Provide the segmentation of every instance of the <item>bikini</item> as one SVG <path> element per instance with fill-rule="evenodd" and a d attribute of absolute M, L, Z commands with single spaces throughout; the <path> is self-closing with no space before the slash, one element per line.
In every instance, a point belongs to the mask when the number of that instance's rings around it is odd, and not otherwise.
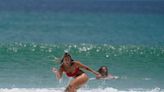
<path fill-rule="evenodd" d="M 65 72 L 68 77 L 73 77 L 78 75 L 79 69 L 80 68 L 76 68 L 74 72 L 72 73 Z"/>
<path fill-rule="evenodd" d="M 63 66 L 62 67 L 63 71 L 65 72 L 68 77 L 75 77 L 79 75 L 80 75 L 79 72 L 80 71 L 81 71 L 78 66 L 77 68 L 76 66 L 76 68 L 73 73 L 67 72 L 65 70 Z"/>

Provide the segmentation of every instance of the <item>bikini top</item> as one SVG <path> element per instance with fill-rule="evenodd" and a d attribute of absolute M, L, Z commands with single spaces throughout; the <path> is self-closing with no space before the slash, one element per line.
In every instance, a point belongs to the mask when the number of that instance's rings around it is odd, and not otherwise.
<path fill-rule="evenodd" d="M 74 71 L 75 72 L 69 73 L 71 72 L 66 72 L 63 66 L 62 68 L 64 72 L 65 72 L 68 77 L 72 77 L 76 76 L 80 69 L 78 68 L 80 67 L 76 67 Z"/>

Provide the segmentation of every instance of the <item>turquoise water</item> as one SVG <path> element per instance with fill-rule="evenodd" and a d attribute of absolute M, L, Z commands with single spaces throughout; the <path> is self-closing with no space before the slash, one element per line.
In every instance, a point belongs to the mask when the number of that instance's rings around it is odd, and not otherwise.
<path fill-rule="evenodd" d="M 0 41 L 5 43 L 16 42 L 27 42 L 50 43 L 78 43 L 111 44 L 134 44 L 155 45 L 163 45 L 164 43 L 163 29 L 164 29 L 163 23 L 164 21 L 164 15 L 162 14 L 138 14 L 128 13 L 130 14 L 122 13 L 78 13 L 48 12 L 43 13 L 35 12 L 1 12 L 0 16 L 1 26 L 0 30 L 1 32 L 0 37 Z"/>
<path fill-rule="evenodd" d="M 52 66 L 59 67 L 59 63 L 58 63 L 62 56 L 64 52 L 70 52 L 75 60 L 79 60 L 83 63 L 87 65 L 97 71 L 99 67 L 103 65 L 110 67 L 110 72 L 114 75 L 120 76 L 120 79 L 114 80 L 90 80 L 87 85 L 87 88 L 94 88 L 98 87 L 102 88 L 111 87 L 119 89 L 142 88 L 149 89 L 158 87 L 162 89 L 164 88 L 162 79 L 163 81 L 164 74 L 162 73 L 164 69 L 164 62 L 163 64 L 164 56 L 164 48 L 162 47 L 141 46 L 131 45 L 117 45 L 119 46 L 112 45 L 102 44 L 104 45 L 86 44 L 47 44 L 25 43 L 14 43 L 10 44 L 0 44 L 0 51 L 1 63 L 0 61 L 1 69 L 1 75 L 0 82 L 1 80 L 0 87 L 3 88 L 20 88 L 58 88 L 66 86 L 69 80 L 64 76 L 63 80 L 60 82 L 56 80 L 54 75 L 51 71 Z M 94 78 L 94 75 L 87 72 L 90 78 Z M 102 85 L 96 85 L 97 81 Z"/>
<path fill-rule="evenodd" d="M 79 60 L 84 64 L 97 71 L 100 66 L 104 65 L 108 66 L 111 74 L 120 77 L 116 80 L 94 80 L 95 76 L 88 72 L 84 71 L 89 75 L 90 79 L 86 85 L 77 92 L 164 92 L 164 83 L 163 79 L 164 75 L 163 73 L 164 69 L 164 28 L 163 23 L 164 25 L 163 1 L 158 0 L 158 1 L 118 1 L 99 0 L 93 1 L 78 1 L 74 2 L 73 0 L 70 2 L 62 0 L 61 1 L 55 0 L 54 1 L 48 0 L 46 1 L 42 0 L 39 2 L 21 0 L 11 1 L 7 0 L 3 2 L 0 0 L 0 53 L 0 92 L 62 92 L 71 79 L 68 78 L 64 75 L 61 81 L 56 80 L 55 75 L 51 72 L 51 68 L 55 66 L 55 67 L 59 68 L 59 62 L 64 53 L 65 52 L 69 52 L 75 60 Z"/>

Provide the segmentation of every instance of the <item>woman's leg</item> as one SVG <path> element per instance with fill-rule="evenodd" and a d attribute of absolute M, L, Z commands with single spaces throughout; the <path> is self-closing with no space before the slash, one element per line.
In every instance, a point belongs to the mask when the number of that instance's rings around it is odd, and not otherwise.
<path fill-rule="evenodd" d="M 68 87 L 67 87 L 65 92 L 76 92 L 77 89 L 88 81 L 88 76 L 84 73 L 82 74 L 74 79 L 74 80 L 71 81 Z"/>

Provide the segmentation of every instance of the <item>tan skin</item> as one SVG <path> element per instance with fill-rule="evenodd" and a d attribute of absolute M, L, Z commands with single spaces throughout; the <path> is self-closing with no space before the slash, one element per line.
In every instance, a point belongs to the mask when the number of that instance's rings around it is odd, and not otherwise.
<path fill-rule="evenodd" d="M 84 69 L 91 72 L 96 75 L 96 77 L 101 75 L 97 72 L 93 70 L 87 66 L 81 63 L 79 62 L 81 61 L 75 61 L 73 65 L 72 66 L 70 65 L 72 61 L 71 61 L 70 57 L 66 56 L 64 56 L 62 67 L 61 66 L 59 70 L 55 69 L 57 68 L 52 68 L 52 73 L 53 71 L 56 75 L 57 79 L 60 79 L 61 78 L 64 71 L 63 70 L 62 68 L 65 68 L 64 70 L 66 71 L 64 72 L 70 73 L 74 72 L 75 70 L 75 68 L 79 67 L 80 69 Z M 82 73 L 78 76 L 74 76 L 74 78 L 69 84 L 65 91 L 66 92 L 76 92 L 78 88 L 81 88 L 79 87 L 83 85 L 88 81 L 88 77 L 86 73 Z"/>

